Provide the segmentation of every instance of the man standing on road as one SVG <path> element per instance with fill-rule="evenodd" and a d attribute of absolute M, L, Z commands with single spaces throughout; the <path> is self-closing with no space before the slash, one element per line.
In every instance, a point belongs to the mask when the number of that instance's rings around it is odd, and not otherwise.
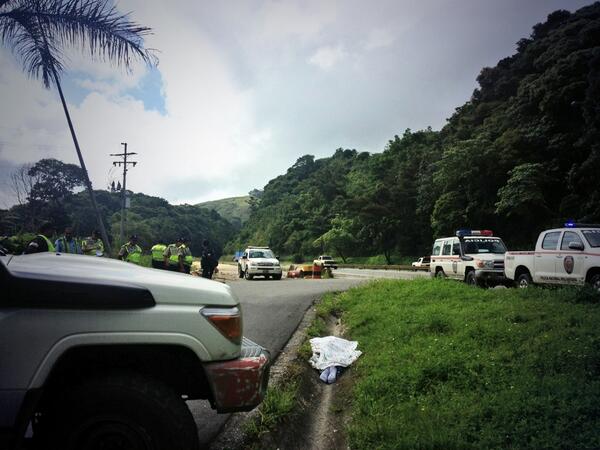
<path fill-rule="evenodd" d="M 164 260 L 164 253 L 167 247 L 165 244 L 159 243 L 151 247 L 152 263 L 152 267 L 158 269 L 165 269 Z"/>
<path fill-rule="evenodd" d="M 73 231 L 71 227 L 66 227 L 65 229 L 64 236 L 60 238 L 55 241 L 56 252 L 61 253 L 82 254 L 81 246 L 73 236 Z"/>
<path fill-rule="evenodd" d="M 210 279 L 212 278 L 214 271 L 218 264 L 216 258 L 212 249 L 209 244 L 209 242 L 206 238 L 203 242 L 201 253 L 202 277 Z"/>
<path fill-rule="evenodd" d="M 163 265 L 166 270 L 175 271 L 179 271 L 179 247 L 181 244 L 181 238 L 177 238 L 176 242 L 168 245 L 165 249 L 163 255 Z"/>
<path fill-rule="evenodd" d="M 191 265 L 193 261 L 193 257 L 191 251 L 186 243 L 188 241 L 183 237 L 179 239 L 180 243 L 178 247 L 178 263 L 179 271 L 185 273 L 189 274 L 190 272 Z"/>
<path fill-rule="evenodd" d="M 122 246 L 119 251 L 118 256 L 119 259 L 139 265 L 141 261 L 142 249 L 137 243 L 138 239 L 136 235 L 132 235 L 127 243 Z"/>
<path fill-rule="evenodd" d="M 102 241 L 97 230 L 93 230 L 91 236 L 85 239 L 82 244 L 82 248 L 83 254 L 90 256 L 98 256 L 100 257 L 104 255 L 104 246 Z"/>
<path fill-rule="evenodd" d="M 53 225 L 49 222 L 45 222 L 40 226 L 39 230 L 39 234 L 32 240 L 28 244 L 24 251 L 25 254 L 28 254 L 42 252 L 54 252 L 55 250 L 54 245 L 50 239 L 55 233 L 55 229 Z"/>

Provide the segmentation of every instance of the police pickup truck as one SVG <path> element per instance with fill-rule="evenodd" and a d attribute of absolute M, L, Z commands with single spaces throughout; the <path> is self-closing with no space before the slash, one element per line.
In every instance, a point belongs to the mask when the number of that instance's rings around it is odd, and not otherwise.
<path fill-rule="evenodd" d="M 115 449 L 190 450 L 199 448 L 198 431 L 185 399 L 208 399 L 217 412 L 250 410 L 262 401 L 267 386 L 270 357 L 266 350 L 243 337 L 240 303 L 227 285 L 197 277 L 142 267 L 116 260 L 47 252 L 27 255 L 13 256 L 0 253 L 0 449 L 22 449 L 24 438 L 31 439 L 35 448 L 70 450 Z"/>
<path fill-rule="evenodd" d="M 533 283 L 561 285 L 582 285 L 587 282 L 592 285 L 595 289 L 600 290 L 600 225 L 590 225 L 567 222 L 564 228 L 550 229 L 540 233 L 534 251 L 521 251 L 509 252 L 505 254 L 505 272 L 508 279 L 514 281 L 517 286 L 525 288 Z"/>
<path fill-rule="evenodd" d="M 443 278 L 447 277 L 465 282 L 470 285 L 488 286 L 506 283 L 504 272 L 504 256 L 506 248 L 502 240 L 498 237 L 494 237 L 491 230 L 479 230 L 461 229 L 456 232 L 457 236 L 437 239 L 434 243 L 430 261 L 430 272 L 432 276 Z"/>

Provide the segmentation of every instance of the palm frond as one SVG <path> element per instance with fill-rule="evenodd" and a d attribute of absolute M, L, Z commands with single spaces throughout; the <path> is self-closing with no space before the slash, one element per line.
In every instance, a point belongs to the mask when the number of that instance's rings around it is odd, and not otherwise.
<path fill-rule="evenodd" d="M 48 88 L 53 70 L 58 76 L 63 69 L 63 49 L 67 47 L 81 47 L 87 50 L 93 58 L 105 60 L 129 70 L 134 59 L 140 60 L 150 65 L 157 64 L 157 59 L 152 50 L 143 47 L 143 38 L 152 31 L 131 21 L 128 14 L 121 14 L 106 0 L 0 0 L 0 41 L 11 48 L 22 60 L 26 72 L 31 76 L 41 77 Z"/>

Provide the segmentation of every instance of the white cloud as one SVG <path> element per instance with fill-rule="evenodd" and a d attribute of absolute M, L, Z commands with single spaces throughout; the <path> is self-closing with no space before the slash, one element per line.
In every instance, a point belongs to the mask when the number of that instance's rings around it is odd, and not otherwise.
<path fill-rule="evenodd" d="M 335 66 L 344 60 L 348 55 L 341 44 L 334 46 L 325 46 L 320 48 L 309 58 L 308 62 L 316 66 L 325 71 L 329 71 Z"/>

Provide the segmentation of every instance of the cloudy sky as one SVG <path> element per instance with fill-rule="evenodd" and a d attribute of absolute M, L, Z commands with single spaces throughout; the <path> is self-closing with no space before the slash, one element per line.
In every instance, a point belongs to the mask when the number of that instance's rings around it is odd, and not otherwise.
<path fill-rule="evenodd" d="M 117 3 L 119 9 L 153 30 L 145 45 L 158 50 L 159 66 L 152 69 L 138 65 L 131 75 L 102 63 L 93 63 L 77 52 L 71 53 L 68 71 L 64 74 L 64 89 L 94 187 L 103 188 L 121 175 L 109 154 L 122 152 L 121 142 L 127 142 L 139 164 L 128 173 L 128 189 L 163 197 L 173 203 L 192 203 L 244 194 L 284 172 L 300 155 L 330 156 L 336 148 L 354 148 L 361 151 L 381 152 L 390 138 L 406 129 L 441 128 L 454 109 L 470 98 L 480 69 L 514 53 L 517 40 L 530 34 L 532 26 L 557 9 L 575 10 L 591 1 L 567 0 L 350 0 L 223 1 L 185 0 L 124 0 Z M 18 60 L 6 49 L 0 48 L 0 209 L 14 203 L 6 176 L 20 165 L 50 157 L 73 163 L 77 161 L 57 93 L 24 76 Z"/>

